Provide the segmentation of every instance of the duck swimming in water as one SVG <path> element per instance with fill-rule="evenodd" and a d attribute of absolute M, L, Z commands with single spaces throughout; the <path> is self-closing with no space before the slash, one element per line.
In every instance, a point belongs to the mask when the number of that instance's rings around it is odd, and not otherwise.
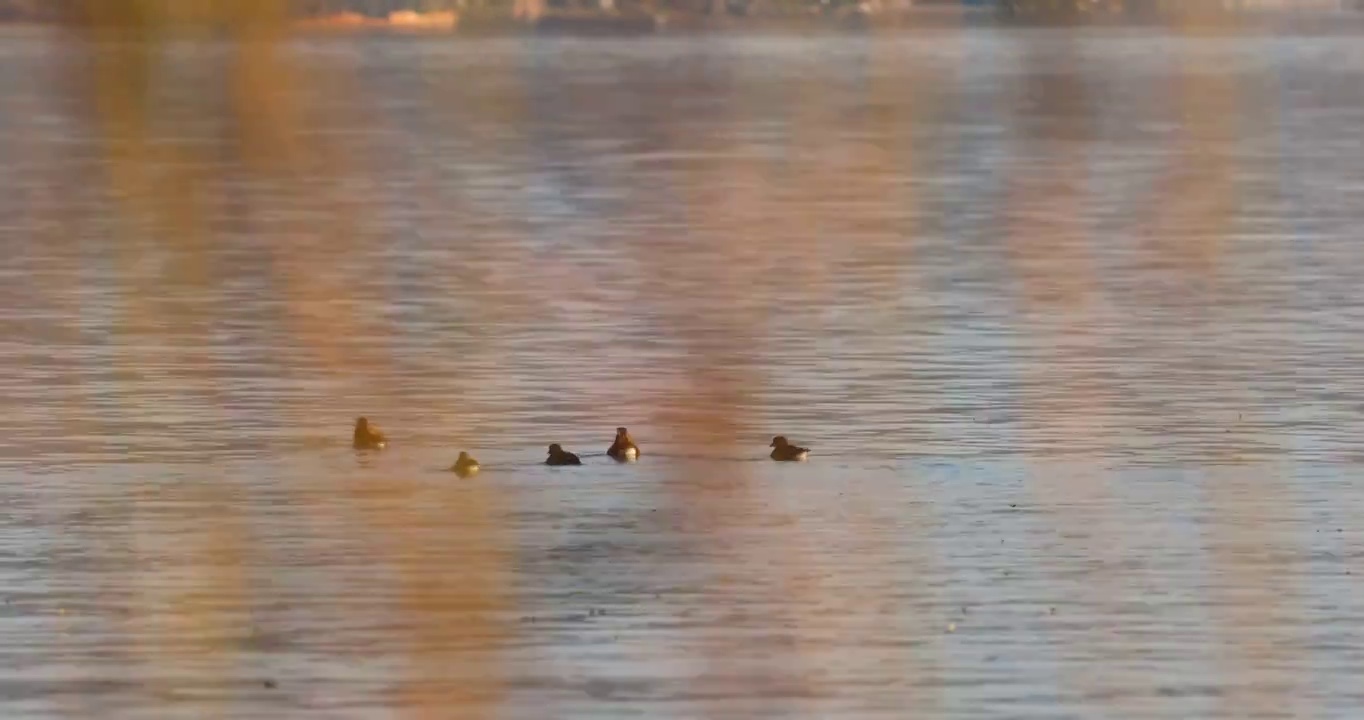
<path fill-rule="evenodd" d="M 617 427 L 615 439 L 606 454 L 619 462 L 627 462 L 637 459 L 640 454 L 639 449 L 630 436 L 627 427 Z"/>
<path fill-rule="evenodd" d="M 548 456 L 545 462 L 546 465 L 555 466 L 582 465 L 581 461 L 578 456 L 570 452 L 565 451 L 559 444 L 555 443 L 548 446 Z"/>
<path fill-rule="evenodd" d="M 385 448 L 387 443 L 385 435 L 374 426 L 364 416 L 356 419 L 353 435 L 353 448 L 359 450 L 376 450 Z"/>
<path fill-rule="evenodd" d="M 469 477 L 479 472 L 480 468 L 479 462 L 466 452 L 461 451 L 457 460 L 451 468 L 451 470 L 461 477 Z"/>
<path fill-rule="evenodd" d="M 770 446 L 773 449 L 769 457 L 776 461 L 804 461 L 808 458 L 809 449 L 792 445 L 787 440 L 783 435 L 774 437 Z"/>

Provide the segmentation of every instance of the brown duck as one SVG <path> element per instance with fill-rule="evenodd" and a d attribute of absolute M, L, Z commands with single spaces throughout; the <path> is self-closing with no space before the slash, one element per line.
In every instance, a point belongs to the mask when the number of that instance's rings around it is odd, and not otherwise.
<path fill-rule="evenodd" d="M 545 462 L 545 465 L 556 466 L 582 465 L 581 461 L 577 455 L 570 452 L 565 451 L 559 444 L 555 443 L 548 446 L 548 456 Z"/>
<path fill-rule="evenodd" d="M 461 451 L 451 470 L 461 477 L 468 477 L 480 472 L 480 465 L 477 460 L 468 454 L 467 452 Z"/>
<path fill-rule="evenodd" d="M 770 446 L 773 449 L 769 457 L 776 461 L 804 461 L 808 458 L 809 449 L 807 448 L 791 445 L 783 435 L 774 437 Z"/>
<path fill-rule="evenodd" d="M 387 443 L 385 435 L 374 426 L 364 416 L 356 419 L 353 435 L 353 447 L 358 450 L 376 450 L 385 448 Z"/>
<path fill-rule="evenodd" d="M 639 449 L 630 436 L 627 427 L 617 427 L 615 439 L 606 454 L 619 462 L 627 462 L 637 459 L 640 455 Z"/>

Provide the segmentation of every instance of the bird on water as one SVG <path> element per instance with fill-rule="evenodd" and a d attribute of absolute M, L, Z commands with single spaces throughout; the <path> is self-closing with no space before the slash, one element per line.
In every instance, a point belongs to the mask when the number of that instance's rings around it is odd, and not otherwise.
<path fill-rule="evenodd" d="M 468 477 L 480 472 L 480 466 L 477 460 L 464 451 L 461 451 L 451 470 L 461 477 Z"/>
<path fill-rule="evenodd" d="M 376 450 L 385 448 L 387 444 L 385 435 L 375 426 L 370 424 L 366 417 L 360 417 L 356 419 L 353 435 L 353 447 L 358 450 Z"/>
<path fill-rule="evenodd" d="M 627 462 L 637 459 L 640 454 L 639 449 L 630 436 L 627 427 L 617 427 L 614 441 L 608 450 L 607 455 L 620 462 Z"/>
<path fill-rule="evenodd" d="M 555 466 L 582 465 L 581 461 L 577 455 L 566 451 L 557 443 L 548 446 L 548 456 L 545 462 L 546 465 Z"/>
<path fill-rule="evenodd" d="M 804 461 L 808 458 L 809 449 L 792 445 L 788 441 L 783 435 L 774 437 L 770 446 L 773 449 L 769 457 L 776 461 Z"/>

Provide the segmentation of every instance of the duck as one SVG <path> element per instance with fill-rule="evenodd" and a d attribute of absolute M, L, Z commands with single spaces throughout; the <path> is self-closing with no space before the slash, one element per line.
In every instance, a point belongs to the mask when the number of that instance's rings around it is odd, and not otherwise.
<path fill-rule="evenodd" d="M 640 455 L 639 449 L 630 436 L 627 427 L 617 427 L 614 441 L 608 450 L 607 455 L 620 462 L 627 462 L 637 459 Z"/>
<path fill-rule="evenodd" d="M 778 461 L 804 461 L 808 458 L 809 449 L 792 445 L 788 441 L 784 436 L 775 436 L 770 446 L 773 449 L 770 455 L 771 459 Z"/>
<path fill-rule="evenodd" d="M 384 449 L 387 444 L 386 436 L 374 426 L 370 424 L 366 417 L 357 417 L 353 434 L 353 448 L 359 450 L 375 450 Z"/>
<path fill-rule="evenodd" d="M 480 466 L 477 460 L 464 451 L 461 451 L 451 470 L 461 477 L 469 477 L 479 472 Z"/>
<path fill-rule="evenodd" d="M 570 452 L 565 451 L 559 444 L 555 443 L 548 446 L 548 456 L 545 462 L 546 465 L 555 466 L 582 465 L 581 461 L 578 456 Z"/>

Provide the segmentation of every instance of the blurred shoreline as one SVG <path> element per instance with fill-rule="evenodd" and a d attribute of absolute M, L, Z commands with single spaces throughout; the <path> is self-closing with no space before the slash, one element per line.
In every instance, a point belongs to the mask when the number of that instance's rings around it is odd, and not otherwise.
<path fill-rule="evenodd" d="M 503 8 L 484 8 L 462 12 L 437 12 L 425 15 L 402 12 L 394 18 L 373 18 L 351 14 L 292 20 L 291 29 L 304 37 L 325 37 L 329 35 L 390 35 L 394 37 L 439 37 L 446 35 L 477 37 L 512 35 L 579 35 L 589 37 L 729 33 L 761 34 L 816 33 L 823 31 L 911 31 L 971 27 L 1134 27 L 1189 26 L 1189 21 L 1204 18 L 1127 18 L 1120 16 L 1005 18 L 987 11 L 956 7 L 914 7 L 871 12 L 866 5 L 846 5 L 835 8 L 815 8 L 805 11 L 775 11 L 751 15 L 712 15 L 673 11 L 546 11 L 532 19 L 513 16 Z M 1364 29 L 1364 11 L 1290 12 L 1259 11 L 1221 14 L 1213 25 L 1223 29 L 1319 34 L 1352 34 Z M 59 19 L 0 19 L 0 30 L 42 29 L 64 25 Z"/>
<path fill-rule="evenodd" d="M 659 34 L 729 32 L 762 33 L 815 32 L 823 30 L 928 30 L 971 26 L 996 27 L 1156 27 L 1172 24 L 1187 26 L 1189 19 L 1208 19 L 1207 13 L 1138 17 L 1120 14 L 1036 15 L 1007 17 L 987 8 L 943 4 L 902 6 L 870 1 L 834 0 L 814 6 L 769 6 L 744 14 L 633 7 L 609 10 L 576 8 L 538 10 L 527 16 L 508 6 L 485 6 L 456 11 L 427 12 L 395 11 L 382 16 L 347 12 L 293 18 L 288 25 L 299 35 L 386 34 L 396 36 L 461 35 L 465 36 L 553 34 L 591 36 L 635 36 Z M 1217 26 L 1320 34 L 1353 33 L 1364 27 L 1364 12 L 1349 10 L 1261 10 L 1217 11 Z M 43 27 L 80 22 L 79 17 L 16 17 L 0 14 L 0 28 Z"/>

